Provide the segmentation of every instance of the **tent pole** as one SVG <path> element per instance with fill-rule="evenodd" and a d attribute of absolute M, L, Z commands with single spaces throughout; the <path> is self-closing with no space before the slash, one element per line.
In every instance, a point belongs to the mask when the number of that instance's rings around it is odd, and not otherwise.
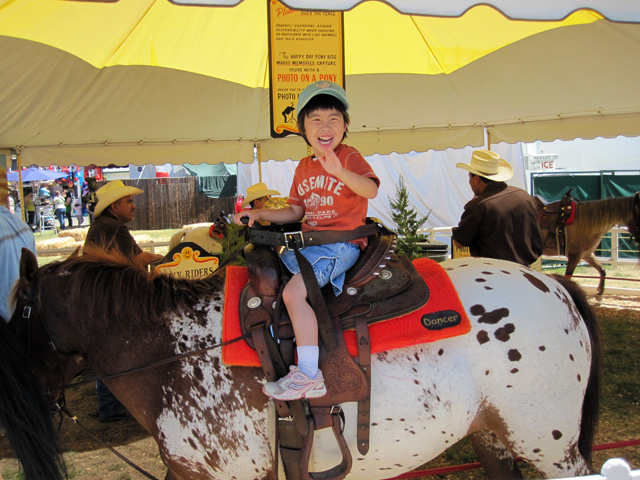
<path fill-rule="evenodd" d="M 487 150 L 491 151 L 491 134 L 489 128 L 485 126 L 484 129 L 486 134 L 486 138 Z"/>
<path fill-rule="evenodd" d="M 21 150 L 18 146 L 15 151 L 16 151 L 17 164 L 18 176 L 18 186 L 22 217 L 25 222 L 28 223 L 28 215 L 26 210 L 26 206 L 24 200 L 24 193 L 22 175 Z"/>
<path fill-rule="evenodd" d="M 256 156 L 258 167 L 259 178 L 259 182 L 262 182 L 261 160 L 261 152 L 260 145 L 258 142 L 256 145 L 255 143 L 256 152 Z"/>
<path fill-rule="evenodd" d="M 1 154 L 0 158 L 6 158 L 0 165 L 0 206 L 4 206 L 9 209 L 9 203 L 8 199 L 9 195 L 9 186 L 7 174 L 6 156 Z M 11 156 L 9 153 L 9 160 Z"/>

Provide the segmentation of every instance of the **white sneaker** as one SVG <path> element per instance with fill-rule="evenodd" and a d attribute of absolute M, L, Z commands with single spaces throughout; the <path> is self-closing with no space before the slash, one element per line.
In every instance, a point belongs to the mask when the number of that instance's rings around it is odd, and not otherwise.
<path fill-rule="evenodd" d="M 290 366 L 290 372 L 284 377 L 275 382 L 269 382 L 264 385 L 262 389 L 265 394 L 274 399 L 287 401 L 298 400 L 304 398 L 318 398 L 322 397 L 327 393 L 322 372 L 319 369 L 314 379 L 309 377 L 296 366 Z"/>

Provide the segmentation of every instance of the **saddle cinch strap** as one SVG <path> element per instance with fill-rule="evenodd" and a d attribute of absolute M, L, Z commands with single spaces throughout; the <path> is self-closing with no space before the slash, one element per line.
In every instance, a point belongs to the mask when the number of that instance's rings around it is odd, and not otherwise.
<path fill-rule="evenodd" d="M 368 333 L 368 324 L 405 313 L 422 307 L 428 299 L 428 289 L 409 261 L 404 257 L 395 257 L 396 235 L 377 224 L 367 224 L 375 227 L 376 234 L 369 237 L 369 245 L 356 264 L 347 274 L 344 290 L 350 293 L 336 298 L 330 289 L 326 289 L 323 300 L 318 301 L 320 287 L 309 285 L 310 301 L 319 315 L 319 326 L 322 340 L 320 364 L 328 391 L 325 397 L 310 401 L 310 415 L 315 429 L 334 426 L 335 422 L 319 421 L 320 412 L 335 409 L 338 404 L 349 401 L 358 401 L 358 448 L 361 454 L 366 454 L 369 447 L 370 371 L 370 347 Z M 278 258 L 271 248 L 251 244 L 245 250 L 251 282 L 244 288 L 241 299 L 241 321 L 244 334 L 250 332 L 252 338 L 248 342 L 257 352 L 268 380 L 272 381 L 275 371 L 283 371 L 283 365 L 293 364 L 293 330 L 286 314 L 280 310 L 278 296 L 281 272 Z M 302 462 L 298 469 L 284 463 L 288 478 L 298 478 L 301 471 L 308 472 L 308 456 L 295 454 L 311 448 L 313 434 L 309 432 L 308 417 L 301 413 L 302 400 L 280 407 L 285 402 L 275 402 L 280 418 L 278 430 L 283 441 L 281 448 L 283 458 L 298 459 Z M 315 478 L 338 480 L 347 474 L 351 466 L 350 455 L 340 429 L 333 430 L 343 455 L 343 462 L 329 471 L 310 474 Z M 358 366 L 345 348 L 342 330 L 355 327 L 358 338 Z M 287 239 L 296 251 L 301 241 L 318 242 L 318 237 L 310 238 L 296 237 Z M 328 242 L 345 241 L 336 237 L 334 232 L 323 232 Z M 295 409 L 292 420 L 285 415 L 289 406 Z M 281 233 L 269 240 L 274 242 L 283 238 Z M 361 232 L 347 232 L 361 238 Z M 304 258 L 300 266 L 304 273 Z M 281 377 L 285 373 L 278 373 L 275 378 Z"/>

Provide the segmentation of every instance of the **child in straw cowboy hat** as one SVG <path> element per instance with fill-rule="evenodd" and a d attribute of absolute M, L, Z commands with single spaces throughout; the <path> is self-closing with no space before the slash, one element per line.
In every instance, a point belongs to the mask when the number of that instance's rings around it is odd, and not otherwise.
<path fill-rule="evenodd" d="M 235 214 L 235 222 L 240 224 L 243 217 L 248 217 L 250 226 L 256 221 L 291 223 L 305 219 L 302 224 L 302 232 L 329 230 L 350 231 L 365 223 L 369 200 L 378 194 L 379 181 L 369 165 L 358 151 L 342 143 L 347 133 L 349 122 L 348 103 L 344 89 L 333 82 L 321 81 L 308 85 L 300 94 L 297 107 L 299 131 L 313 151 L 313 155 L 302 159 L 296 169 L 286 208 L 276 210 L 254 209 Z M 277 381 L 264 384 L 263 392 L 276 400 L 295 400 L 303 398 L 319 398 L 326 394 L 323 375 L 319 369 L 318 326 L 316 314 L 307 301 L 307 292 L 294 251 L 288 250 L 281 255 L 281 259 L 293 276 L 283 289 L 283 298 L 293 325 L 297 346 L 298 366 L 292 366 L 289 374 Z M 330 283 L 336 296 L 341 293 L 346 271 L 356 262 L 368 239 L 364 238 L 355 241 L 302 248 L 299 252 L 310 262 L 320 287 Z"/>
<path fill-rule="evenodd" d="M 280 192 L 268 189 L 265 183 L 261 182 L 248 187 L 246 197 L 243 199 L 240 212 L 244 209 L 255 209 L 270 208 L 268 209 L 280 208 L 278 205 L 274 206 L 271 200 L 271 195 L 280 195 Z M 258 222 L 264 226 L 269 225 L 270 221 L 262 220 Z"/>
<path fill-rule="evenodd" d="M 456 166 L 469 172 L 469 184 L 474 194 L 474 198 L 466 204 L 458 226 L 452 229 L 453 244 L 458 248 L 469 247 L 472 256 L 493 258 L 507 260 L 527 266 L 533 264 L 542 253 L 542 241 L 538 222 L 536 205 L 532 197 L 525 191 L 516 187 L 508 186 L 505 182 L 513 177 L 513 171 L 510 165 L 496 153 L 488 150 L 478 150 L 473 152 L 470 164 L 458 163 Z"/>
<path fill-rule="evenodd" d="M 272 195 L 280 195 L 280 192 L 268 189 L 265 183 L 261 182 L 248 187 L 245 198 L 243 200 L 241 205 L 243 209 L 249 207 L 252 209 L 260 209 L 265 207 Z"/>

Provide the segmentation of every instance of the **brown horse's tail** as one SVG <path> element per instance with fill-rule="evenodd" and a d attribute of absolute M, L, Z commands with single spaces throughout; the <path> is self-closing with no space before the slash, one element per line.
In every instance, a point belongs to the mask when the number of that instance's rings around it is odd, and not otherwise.
<path fill-rule="evenodd" d="M 600 326 L 593 309 L 589 304 L 585 294 L 581 287 L 573 281 L 558 275 L 554 275 L 555 279 L 560 282 L 570 295 L 576 306 L 587 328 L 590 337 L 592 357 L 589 379 L 583 401 L 581 425 L 578 446 L 580 453 L 591 466 L 591 451 L 599 416 L 599 408 L 601 392 L 602 370 L 602 358 Z"/>

